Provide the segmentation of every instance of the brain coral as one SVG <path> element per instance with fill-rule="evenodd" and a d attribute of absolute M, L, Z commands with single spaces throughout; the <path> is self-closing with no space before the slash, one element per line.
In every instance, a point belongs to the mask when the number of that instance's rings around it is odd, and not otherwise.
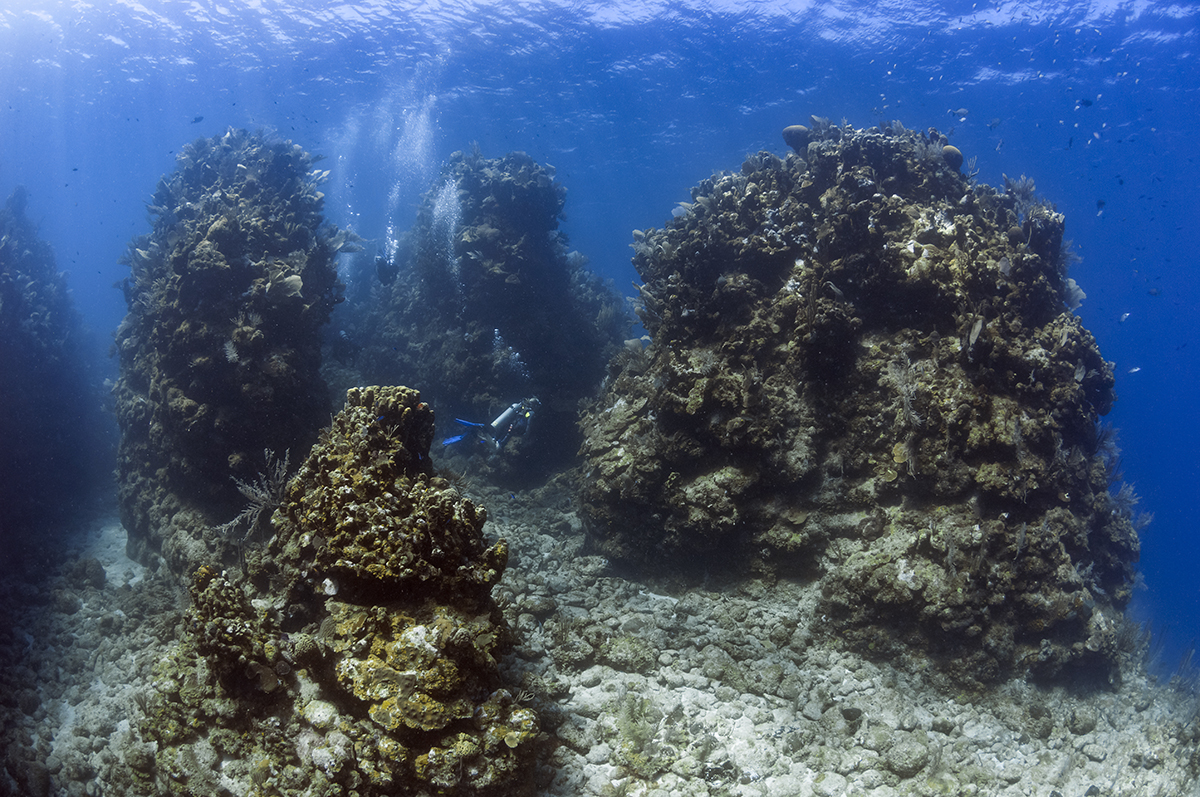
<path fill-rule="evenodd" d="M 1010 181 L 1004 193 L 972 181 L 945 161 L 941 134 L 908 132 L 899 123 L 867 131 L 820 122 L 785 161 L 767 152 L 751 156 L 737 173 L 719 173 L 692 189 L 692 201 L 663 230 L 635 231 L 635 266 L 643 279 L 639 314 L 653 341 L 644 351 L 624 351 L 613 360 L 606 394 L 582 419 L 586 463 L 580 498 L 593 546 L 611 556 L 637 563 L 664 562 L 820 578 L 827 628 L 876 653 L 926 653 L 964 680 L 991 680 L 1020 669 L 1051 676 L 1066 667 L 1108 668 L 1114 654 L 1114 621 L 1129 597 L 1138 543 L 1129 512 L 1109 494 L 1113 450 L 1097 424 L 1113 403 L 1113 375 L 1091 336 L 1069 309 L 1081 294 L 1066 273 L 1062 215 L 1033 197 L 1029 181 Z"/>

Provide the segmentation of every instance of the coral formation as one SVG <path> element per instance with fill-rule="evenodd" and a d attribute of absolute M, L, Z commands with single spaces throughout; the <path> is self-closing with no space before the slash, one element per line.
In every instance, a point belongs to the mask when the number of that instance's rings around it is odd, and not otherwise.
<path fill-rule="evenodd" d="M 490 592 L 506 565 L 506 543 L 485 544 L 481 530 L 486 514 L 431 472 L 428 454 L 434 416 L 417 392 L 400 386 L 350 389 L 346 404 L 298 471 L 273 519 L 275 534 L 267 547 L 247 551 L 247 577 L 239 578 L 202 565 L 193 576 L 187 638 L 159 668 L 160 691 L 150 702 L 143 732 L 158 743 L 157 768 L 192 793 L 211 793 L 218 781 L 257 793 L 316 795 L 335 793 L 497 795 L 522 794 L 539 730 L 537 715 L 502 686 L 496 659 L 512 642 Z M 215 752 L 227 760 L 219 776 L 204 764 Z"/>
<path fill-rule="evenodd" d="M 69 296 L 65 274 L 58 272 L 51 247 L 39 238 L 36 225 L 24 215 L 29 194 L 19 186 L 0 209 L 0 408 L 0 437 L 4 447 L 0 459 L 0 504 L 3 508 L 0 539 L 5 546 L 7 561 L 12 562 L 18 547 L 42 539 L 48 531 L 92 508 L 89 502 L 99 485 L 105 484 L 111 453 L 102 442 L 99 383 L 87 359 L 82 328 Z"/>
<path fill-rule="evenodd" d="M 477 152 L 454 154 L 420 206 L 416 223 L 396 256 L 401 275 L 380 286 L 361 324 L 347 323 L 364 347 L 356 361 L 363 377 L 356 382 L 417 384 L 447 422 L 454 416 L 487 422 L 512 402 L 535 396 L 542 403 L 530 435 L 509 441 L 502 472 L 527 476 L 548 472 L 574 455 L 579 435 L 574 426 L 577 401 L 594 395 L 603 376 L 606 359 L 627 334 L 630 321 L 620 298 L 587 269 L 584 256 L 567 250 L 565 237 L 557 230 L 566 190 L 554 180 L 554 171 L 520 152 L 488 160 Z"/>
<path fill-rule="evenodd" d="M 709 568 L 729 564 L 764 572 L 821 578 L 828 630 L 877 655 L 932 657 L 957 679 L 986 682 L 1019 670 L 1050 677 L 1068 667 L 1110 673 L 1117 616 L 1129 598 L 1139 542 L 1129 516 L 1113 500 L 1097 421 L 1113 403 L 1113 372 L 1069 305 L 1079 298 L 1066 270 L 1062 215 L 1026 194 L 973 184 L 936 130 L 921 135 L 894 124 L 860 131 L 815 118 L 812 130 L 788 129 L 786 137 L 799 154 L 750 156 L 737 174 L 719 173 L 692 189 L 692 202 L 662 230 L 635 231 L 635 266 L 642 277 L 639 314 L 653 340 L 647 349 L 617 354 L 605 396 L 583 417 L 585 468 L 580 497 L 592 545 L 603 554 L 636 563 L 671 561 Z"/>
<path fill-rule="evenodd" d="M 482 546 L 482 529 L 487 512 L 458 495 L 445 480 L 433 475 L 429 452 L 434 430 L 434 413 L 415 391 L 404 388 L 358 388 L 348 391 L 346 406 L 326 431 L 291 484 L 289 499 L 276 515 L 278 532 L 268 549 L 268 559 L 298 576 L 303 573 L 303 583 L 288 583 L 289 592 L 330 592 L 320 581 L 329 578 L 343 600 L 352 595 L 362 598 L 450 595 L 475 602 L 483 601 L 506 564 L 503 542 L 486 551 Z"/>
<path fill-rule="evenodd" d="M 195 141 L 180 152 L 177 170 L 159 182 L 149 208 L 153 218 L 153 231 L 135 240 L 125 255 L 132 274 L 122 283 L 129 310 L 116 335 L 121 374 L 115 392 L 122 435 L 118 467 L 120 507 L 134 553 L 161 550 L 177 572 L 189 572 L 226 546 L 228 537 L 206 531 L 236 515 L 241 499 L 235 479 L 245 482 L 263 467 L 258 452 L 304 451 L 329 417 L 329 397 L 320 376 L 319 331 L 342 294 L 334 262 L 339 251 L 353 249 L 354 235 L 323 224 L 320 184 L 329 174 L 313 168 L 315 160 L 298 145 L 231 128 L 224 135 Z"/>

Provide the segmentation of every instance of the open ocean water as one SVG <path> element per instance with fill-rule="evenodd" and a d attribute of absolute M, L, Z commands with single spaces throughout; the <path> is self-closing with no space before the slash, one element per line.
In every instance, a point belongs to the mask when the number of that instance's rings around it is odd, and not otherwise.
<path fill-rule="evenodd" d="M 897 119 L 910 129 L 943 131 L 990 185 L 1025 174 L 1062 214 L 1079 261 L 1070 272 L 1088 295 L 1078 313 L 1115 369 L 1118 400 L 1106 421 L 1118 429 L 1125 474 L 1155 519 L 1143 532 L 1140 570 L 1145 581 L 1132 610 L 1165 635 L 1164 666 L 1171 670 L 1200 630 L 1200 539 L 1197 533 L 1200 470 L 1200 263 L 1195 236 L 1200 225 L 1200 5 L 1152 0 L 1076 2 L 528 2 L 136 2 L 46 2 L 7 0 L 0 7 L 0 195 L 27 187 L 28 211 L 67 275 L 77 308 L 103 353 L 127 308 L 115 284 L 129 273 L 118 261 L 132 237 L 148 231 L 146 202 L 184 144 L 235 127 L 269 131 L 327 157 L 326 217 L 368 239 L 370 251 L 389 252 L 412 222 L 419 199 L 450 154 L 476 144 L 487 158 L 518 149 L 553 167 L 568 192 L 562 231 L 622 293 L 632 293 L 631 230 L 662 226 L 695 183 L 718 170 L 736 170 L 750 152 L 787 153 L 779 131 L 814 114 L 862 128 Z M 364 276 L 342 260 L 349 295 Z M 115 377 L 116 363 L 100 356 L 97 366 Z"/>

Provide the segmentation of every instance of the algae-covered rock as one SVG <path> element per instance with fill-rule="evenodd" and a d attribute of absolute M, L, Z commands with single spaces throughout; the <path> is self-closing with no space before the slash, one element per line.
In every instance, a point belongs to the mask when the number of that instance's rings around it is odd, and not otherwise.
<path fill-rule="evenodd" d="M 264 466 L 263 452 L 305 451 L 329 416 L 329 399 L 320 373 L 319 330 L 342 295 L 334 259 L 355 237 L 323 223 L 323 197 L 318 187 L 328 173 L 313 168 L 316 159 L 293 143 L 232 129 L 221 136 L 194 141 L 178 155 L 178 170 L 160 180 L 150 205 L 154 230 L 132 242 L 126 256 L 132 275 L 122 283 L 129 310 L 116 335 L 121 374 L 115 391 L 121 434 L 118 469 L 121 514 L 134 556 L 160 550 L 179 573 L 219 555 L 229 539 L 205 531 L 232 518 L 245 502 L 234 480 L 249 482 Z"/>
<path fill-rule="evenodd" d="M 492 159 L 456 151 L 422 201 L 414 227 L 402 242 L 395 260 L 400 276 L 380 285 L 362 322 L 347 321 L 347 327 L 363 348 L 354 361 L 360 374 L 346 377 L 377 384 L 417 384 L 447 422 L 456 417 L 489 422 L 511 403 L 535 396 L 541 404 L 528 434 L 507 441 L 503 459 L 472 467 L 498 470 L 498 476 L 524 480 L 546 474 L 575 455 L 579 438 L 575 423 L 577 401 L 596 394 L 608 357 L 627 335 L 630 323 L 621 298 L 590 271 L 582 254 L 569 252 L 558 226 L 566 191 L 554 178 L 554 170 L 519 152 Z M 467 449 L 470 440 L 447 453 Z"/>
<path fill-rule="evenodd" d="M 511 646 L 510 634 L 489 592 L 506 567 L 506 543 L 485 544 L 481 530 L 486 514 L 430 472 L 429 449 L 434 416 L 416 391 L 401 387 L 369 387 L 348 391 L 347 401 L 292 480 L 273 520 L 274 536 L 266 547 L 245 550 L 247 578 L 202 567 L 193 575 L 187 636 L 159 669 L 160 690 L 150 702 L 146 734 L 159 743 L 158 768 L 194 792 L 210 787 L 206 752 L 215 749 L 224 757 L 223 777 L 248 793 L 389 795 L 396 794 L 505 795 L 524 793 L 539 727 L 537 716 L 503 687 L 496 658 Z"/>
<path fill-rule="evenodd" d="M 635 233 L 635 266 L 643 279 L 639 314 L 653 341 L 644 351 L 624 351 L 613 360 L 607 393 L 583 418 L 585 469 L 580 497 L 592 544 L 602 553 L 632 562 L 746 569 L 821 577 L 828 629 L 879 655 L 929 655 L 964 680 L 988 680 L 1025 669 L 1050 676 L 1069 666 L 1095 665 L 1106 672 L 1114 657 L 1113 624 L 1129 597 L 1138 542 L 1126 504 L 1109 494 L 1113 448 L 1097 423 L 1113 403 L 1113 374 L 1071 309 L 1081 294 L 1066 273 L 1062 215 L 1033 198 L 1029 181 L 1010 181 L 1004 192 L 970 181 L 944 156 L 945 139 L 935 131 L 920 135 L 895 124 L 872 131 L 825 125 L 787 141 L 803 154 L 751 156 L 737 174 L 719 173 L 692 189 L 692 203 L 663 229 Z"/>

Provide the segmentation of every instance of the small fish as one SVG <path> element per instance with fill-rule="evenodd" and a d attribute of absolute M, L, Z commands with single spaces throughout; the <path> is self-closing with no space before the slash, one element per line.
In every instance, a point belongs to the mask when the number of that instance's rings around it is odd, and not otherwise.
<path fill-rule="evenodd" d="M 1001 124 L 1001 118 L 995 118 L 987 123 L 988 128 L 993 130 Z"/>
<path fill-rule="evenodd" d="M 948 111 L 949 114 L 957 116 L 964 117 L 969 114 L 969 110 L 965 108 L 960 108 L 958 109 L 952 109 Z"/>
<path fill-rule="evenodd" d="M 1141 368 L 1136 366 L 1131 368 L 1130 368 L 1128 372 L 1129 374 L 1133 374 L 1138 372 L 1142 369 Z"/>
<path fill-rule="evenodd" d="M 1123 323 L 1130 317 L 1131 313 L 1127 312 L 1121 315 L 1119 319 L 1119 323 Z"/>
<path fill-rule="evenodd" d="M 1079 104 L 1083 107 L 1088 107 L 1092 106 L 1093 102 L 1092 100 L 1085 98 L 1079 100 Z"/>
<path fill-rule="evenodd" d="M 191 122 L 191 124 L 196 124 L 202 122 L 204 118 L 203 116 L 195 116 Z"/>

